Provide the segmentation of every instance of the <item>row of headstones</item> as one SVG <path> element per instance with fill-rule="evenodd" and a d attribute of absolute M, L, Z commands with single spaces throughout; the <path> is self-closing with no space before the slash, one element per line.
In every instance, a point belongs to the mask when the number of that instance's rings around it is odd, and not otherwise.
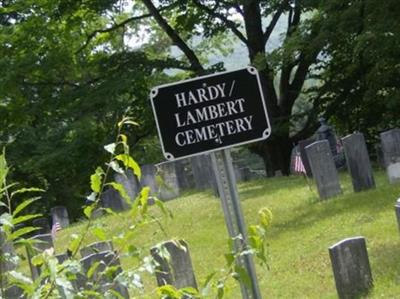
<path fill-rule="evenodd" d="M 340 299 L 354 298 L 368 292 L 373 284 L 372 276 L 365 239 L 364 237 L 356 237 L 343 240 L 328 248 L 337 291 Z M 129 293 L 125 286 L 113 280 L 122 270 L 117 253 L 114 249 L 111 241 L 103 241 L 88 245 L 80 250 L 81 258 L 81 264 L 86 274 L 94 263 L 99 262 L 99 266 L 95 270 L 90 279 L 84 276 L 77 279 L 73 285 L 74 289 L 87 288 L 91 281 L 95 281 L 100 286 L 102 292 L 112 289 L 117 292 L 124 298 L 129 298 Z M 197 289 L 197 285 L 188 247 L 185 241 L 167 241 L 151 249 L 151 253 L 156 263 L 156 279 L 159 286 L 169 284 L 179 288 L 191 287 Z M 32 238 L 41 241 L 35 245 L 35 251 L 27 251 L 28 259 L 33 280 L 40 276 L 40 268 L 31 264 L 30 259 L 33 255 L 53 247 L 53 242 L 51 234 L 40 234 Z M 0 268 L 2 272 L 14 270 L 16 265 L 6 259 L 16 254 L 11 244 L 5 240 L 4 235 L 0 233 L 0 253 L 2 258 L 0 262 Z M 22 291 L 14 286 L 6 290 L 6 298 L 20 298 Z M 113 266 L 117 268 L 114 277 L 107 277 L 100 274 L 108 266 Z M 399 228 L 400 230 L 400 198 L 396 203 L 395 208 Z M 60 254 L 56 256 L 60 264 L 70 257 L 66 254 Z M 166 250 L 169 255 L 164 255 Z"/>
<path fill-rule="evenodd" d="M 173 199 L 179 196 L 182 191 L 194 189 L 202 191 L 208 189 L 212 189 L 217 196 L 217 184 L 212 168 L 210 155 L 205 154 L 180 160 L 155 164 L 146 164 L 141 166 L 142 175 L 140 181 L 130 170 L 123 174 L 115 174 L 115 181 L 123 185 L 127 192 L 130 198 L 134 199 L 139 193 L 142 188 L 146 186 L 150 188 L 150 196 L 155 196 L 164 201 Z M 104 208 L 109 208 L 115 211 L 121 211 L 126 210 L 128 206 L 115 189 L 111 188 L 104 192 L 101 202 Z M 234 165 L 235 174 L 238 182 L 243 181 L 248 181 L 260 175 L 254 173 L 247 167 L 238 167 Z M 162 179 L 157 180 L 157 175 Z"/>
<path fill-rule="evenodd" d="M 310 144 L 305 146 L 306 160 L 305 164 L 309 164 L 313 176 L 315 180 L 320 198 L 325 199 L 342 193 L 337 170 L 334 161 L 329 145 L 328 141 L 322 140 Z M 351 176 L 354 192 L 375 188 L 375 182 L 371 165 L 364 137 L 362 133 L 355 133 L 342 138 L 343 145 L 347 164 L 347 168 Z M 381 140 L 381 146 L 388 177 L 390 182 L 393 183 L 400 181 L 400 129 L 393 129 L 380 134 Z"/>

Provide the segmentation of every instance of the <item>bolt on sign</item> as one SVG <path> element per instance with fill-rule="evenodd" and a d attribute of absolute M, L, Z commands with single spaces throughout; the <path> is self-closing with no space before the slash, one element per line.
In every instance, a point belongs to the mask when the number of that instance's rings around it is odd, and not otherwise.
<path fill-rule="evenodd" d="M 172 160 L 252 142 L 263 140 L 269 137 L 271 129 L 266 109 L 264 97 L 258 72 L 253 66 L 244 69 L 209 75 L 170 84 L 161 85 L 152 89 L 150 93 L 151 102 L 164 155 L 167 160 Z"/>

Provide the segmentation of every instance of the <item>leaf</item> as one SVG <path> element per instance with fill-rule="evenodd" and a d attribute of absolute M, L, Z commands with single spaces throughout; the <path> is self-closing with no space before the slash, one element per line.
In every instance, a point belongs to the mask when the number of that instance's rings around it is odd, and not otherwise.
<path fill-rule="evenodd" d="M 101 189 L 102 176 L 103 174 L 104 173 L 100 167 L 98 167 L 95 172 L 95 173 L 91 175 L 90 180 L 91 184 L 91 188 L 93 192 L 100 193 Z"/>
<path fill-rule="evenodd" d="M 90 219 L 94 208 L 94 205 L 88 205 L 90 206 L 86 206 L 83 211 L 84 215 L 89 219 Z"/>
<path fill-rule="evenodd" d="M 36 231 L 40 229 L 41 228 L 37 227 L 27 226 L 29 227 L 24 227 L 13 232 L 10 237 L 13 241 L 14 240 L 22 236 L 31 232 Z"/>
<path fill-rule="evenodd" d="M 114 154 L 116 148 L 116 144 L 114 143 L 110 143 L 112 144 L 105 145 L 104 148 L 106 151 L 112 154 Z"/>
<path fill-rule="evenodd" d="M 35 197 L 24 201 L 16 207 L 12 215 L 13 215 L 14 218 L 17 215 L 24 209 L 32 203 L 41 198 L 39 197 Z"/>
<path fill-rule="evenodd" d="M 22 188 L 15 191 L 11 193 L 11 197 L 13 197 L 18 194 L 21 194 L 29 192 L 45 192 L 45 190 L 39 188 L 33 187 L 29 188 Z"/>
<path fill-rule="evenodd" d="M 117 155 L 115 158 L 120 161 L 124 164 L 126 168 L 128 168 L 132 169 L 133 173 L 137 176 L 140 181 L 141 177 L 141 170 L 139 166 L 135 160 L 130 156 L 127 154 L 119 154 L 121 155 Z"/>
<path fill-rule="evenodd" d="M 92 278 L 92 277 L 99 266 L 100 265 L 100 261 L 96 261 L 98 262 L 93 263 L 89 269 L 87 273 L 87 276 L 89 279 Z"/>
<path fill-rule="evenodd" d="M 106 185 L 109 185 L 113 187 L 113 188 L 119 192 L 120 196 L 124 199 L 127 204 L 131 205 L 131 200 L 124 186 L 121 184 L 115 182 L 111 182 Z"/>
<path fill-rule="evenodd" d="M 42 214 L 31 214 L 27 215 L 21 216 L 14 218 L 13 218 L 12 222 L 14 226 L 17 224 L 30 220 L 43 216 Z"/>
<path fill-rule="evenodd" d="M 31 259 L 31 263 L 35 266 L 41 266 L 44 262 L 44 258 L 42 254 L 39 254 L 37 255 L 32 258 Z"/>
<path fill-rule="evenodd" d="M 235 271 L 238 276 L 237 278 L 238 280 L 243 282 L 246 286 L 246 287 L 250 288 L 252 284 L 251 280 L 246 270 L 246 269 L 241 266 L 237 265 L 235 265 Z M 235 275 L 234 278 L 236 279 Z"/>
<path fill-rule="evenodd" d="M 81 237 L 80 237 L 76 235 L 71 236 L 74 238 L 69 244 L 68 246 L 68 250 L 74 254 L 76 253 L 80 244 Z"/>
<path fill-rule="evenodd" d="M 120 174 L 124 174 L 124 171 L 119 165 L 116 161 L 113 161 L 108 164 L 115 172 L 116 172 Z"/>
<path fill-rule="evenodd" d="M 107 237 L 106 236 L 105 231 L 104 229 L 99 227 L 96 227 L 92 229 L 92 233 L 101 240 L 104 241 L 105 241 Z"/>
<path fill-rule="evenodd" d="M 135 126 L 139 126 L 140 125 L 131 118 L 132 117 L 125 117 L 118 123 L 118 127 L 120 127 L 120 129 L 123 125 L 127 124 L 130 124 Z"/>

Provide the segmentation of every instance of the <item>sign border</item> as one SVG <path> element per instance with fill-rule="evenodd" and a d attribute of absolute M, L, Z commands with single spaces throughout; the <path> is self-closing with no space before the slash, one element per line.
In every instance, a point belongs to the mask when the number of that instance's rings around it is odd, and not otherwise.
<path fill-rule="evenodd" d="M 267 110 L 262 86 L 258 71 L 255 67 L 249 65 L 248 67 L 231 71 L 227 71 L 206 75 L 193 78 L 176 82 L 165 84 L 159 85 L 151 89 L 150 94 L 150 100 L 154 117 L 156 123 L 157 131 L 160 141 L 162 151 L 164 156 L 167 161 L 173 161 L 193 157 L 198 155 L 211 153 L 216 151 L 234 147 L 251 143 L 267 139 L 271 134 L 271 127 Z M 171 153 L 165 151 L 161 132 L 159 126 L 156 110 L 154 103 L 154 99 L 158 94 L 160 88 L 168 87 L 176 85 L 179 85 L 183 83 L 195 81 L 207 78 L 239 71 L 243 70 L 247 70 L 251 74 L 256 76 L 258 85 L 260 92 L 265 115 L 268 126 L 268 128 L 264 130 L 262 136 L 259 138 L 253 139 L 238 143 L 204 151 L 188 155 L 178 157 L 174 157 Z"/>

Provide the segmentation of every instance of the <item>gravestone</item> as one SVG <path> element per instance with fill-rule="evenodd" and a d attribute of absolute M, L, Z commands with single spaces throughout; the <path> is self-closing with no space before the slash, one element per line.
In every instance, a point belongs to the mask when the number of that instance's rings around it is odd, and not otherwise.
<path fill-rule="evenodd" d="M 69 220 L 68 212 L 65 206 L 57 206 L 52 208 L 51 209 L 51 214 L 53 226 L 55 223 L 59 223 L 59 225 L 63 228 L 68 227 L 70 223 Z"/>
<path fill-rule="evenodd" d="M 198 155 L 191 158 L 192 171 L 196 189 L 201 191 L 212 188 L 212 189 L 216 189 L 216 183 L 215 176 L 212 170 L 211 159 L 208 154 L 201 154 L 203 155 Z"/>
<path fill-rule="evenodd" d="M 127 170 L 124 174 L 118 174 L 120 173 L 115 174 L 115 178 L 114 176 L 116 182 L 123 185 L 131 200 L 134 201 L 141 190 L 139 181 L 137 177 L 133 173 L 131 170 Z"/>
<path fill-rule="evenodd" d="M 395 211 L 398 224 L 399 229 L 400 231 L 400 199 L 398 199 L 395 206 Z"/>
<path fill-rule="evenodd" d="M 81 257 L 83 258 L 92 254 L 94 254 L 100 252 L 110 251 L 113 252 L 114 250 L 113 246 L 112 241 L 99 241 L 101 242 L 97 242 L 87 245 L 89 246 L 83 247 L 80 250 Z"/>
<path fill-rule="evenodd" d="M 242 168 L 240 168 L 237 164 L 233 163 L 233 167 L 235 175 L 236 180 L 237 182 L 241 182 L 245 180 L 245 175 Z"/>
<path fill-rule="evenodd" d="M 87 273 L 93 264 L 98 262 L 99 263 L 93 272 L 93 274 L 90 279 L 86 278 L 86 282 L 90 280 L 97 283 L 95 284 L 100 288 L 97 290 L 103 293 L 110 289 L 116 291 L 124 298 L 129 298 L 129 293 L 127 289 L 123 286 L 114 280 L 116 276 L 122 272 L 122 271 L 119 259 L 114 252 L 110 251 L 101 251 L 103 252 L 94 253 L 84 257 L 81 260 L 82 267 L 85 273 Z M 113 271 L 112 275 L 101 275 L 107 267 L 115 267 L 115 271 Z"/>
<path fill-rule="evenodd" d="M 305 148 L 311 144 L 315 142 L 315 140 L 311 139 L 306 139 L 298 142 L 298 146 L 300 154 L 301 159 L 305 170 L 308 177 L 312 177 L 312 172 L 308 156 L 307 155 L 306 150 Z"/>
<path fill-rule="evenodd" d="M 53 243 L 53 239 L 51 234 L 40 234 L 31 238 L 32 240 L 39 241 L 34 244 L 33 243 L 33 248 L 26 248 L 27 252 L 27 257 L 31 272 L 32 277 L 33 281 L 39 277 L 41 272 L 40 267 L 34 266 L 31 262 L 32 257 L 44 251 L 53 247 L 54 247 Z"/>
<path fill-rule="evenodd" d="M 43 217 L 44 218 L 37 218 L 32 221 L 32 226 L 35 227 L 40 228 L 32 233 L 37 234 L 47 234 L 51 232 L 51 228 L 48 219 Z"/>
<path fill-rule="evenodd" d="M 101 198 L 102 207 L 104 208 L 108 208 L 116 212 L 120 212 L 128 209 L 129 208 L 128 203 L 125 202 L 125 201 L 120 195 L 118 191 L 111 187 L 107 190 L 102 193 Z"/>
<path fill-rule="evenodd" d="M 59 264 L 61 264 L 69 258 L 68 254 L 66 253 L 63 253 L 55 255 L 56 258 Z"/>
<path fill-rule="evenodd" d="M 4 232 L 0 230 L 0 273 L 5 273 L 16 269 L 17 265 L 13 262 L 13 258 L 15 254 L 14 248 L 12 242 L 6 240 L 6 236 Z M 5 275 L 0 282 L 0 286 L 5 292 L 5 298 L 26 298 L 23 295 L 23 290 L 16 286 L 10 285 L 7 281 Z"/>
<path fill-rule="evenodd" d="M 354 133 L 347 136 L 342 139 L 343 144 L 347 163 L 347 167 L 350 173 L 352 180 L 353 188 L 355 192 L 366 190 L 371 188 L 375 188 L 375 183 L 371 165 L 365 141 L 363 134 L 359 133 Z"/>
<path fill-rule="evenodd" d="M 373 283 L 366 245 L 365 239 L 362 237 L 351 238 L 345 239 L 330 247 L 329 252 L 333 270 L 337 291 L 340 299 L 349 299 L 358 298 L 362 295 L 366 294 L 371 287 Z"/>
<path fill-rule="evenodd" d="M 188 247 L 185 241 L 182 240 L 178 241 L 167 241 L 155 247 L 151 248 L 151 254 L 158 265 L 156 271 L 156 278 L 158 286 L 162 286 L 168 284 L 172 285 L 178 289 L 187 287 L 191 287 L 197 289 L 197 284 L 194 273 Z M 159 249 L 162 248 L 168 251 L 169 257 L 163 256 L 159 253 L 164 251 Z"/>
<path fill-rule="evenodd" d="M 141 166 L 141 170 L 142 174 L 141 177 L 140 184 L 142 188 L 146 186 L 150 188 L 150 194 L 152 195 L 156 195 L 158 191 L 157 183 L 156 181 L 156 177 L 157 169 L 155 165 L 151 164 L 146 164 Z"/>
<path fill-rule="evenodd" d="M 178 181 L 174 162 L 165 162 L 157 164 L 158 172 L 161 178 L 162 182 L 159 187 L 159 198 L 162 200 L 169 200 L 178 197 L 180 193 Z"/>
<path fill-rule="evenodd" d="M 386 170 L 390 183 L 400 182 L 400 129 L 396 128 L 382 133 L 380 134 L 382 153 L 383 151 L 384 162 Z"/>
<path fill-rule="evenodd" d="M 188 190 L 193 189 L 195 188 L 195 184 L 190 159 L 180 159 L 182 160 L 177 160 L 173 163 L 175 163 L 176 172 L 178 181 L 178 183 L 180 190 Z"/>
<path fill-rule="evenodd" d="M 324 140 L 322 141 L 317 141 L 306 147 L 306 151 L 308 159 L 310 163 L 311 170 L 317 185 L 318 192 L 321 199 L 326 199 L 331 197 L 337 195 L 341 194 L 341 188 L 339 182 L 338 174 L 333 159 L 331 151 L 329 145 L 328 141 Z"/>

